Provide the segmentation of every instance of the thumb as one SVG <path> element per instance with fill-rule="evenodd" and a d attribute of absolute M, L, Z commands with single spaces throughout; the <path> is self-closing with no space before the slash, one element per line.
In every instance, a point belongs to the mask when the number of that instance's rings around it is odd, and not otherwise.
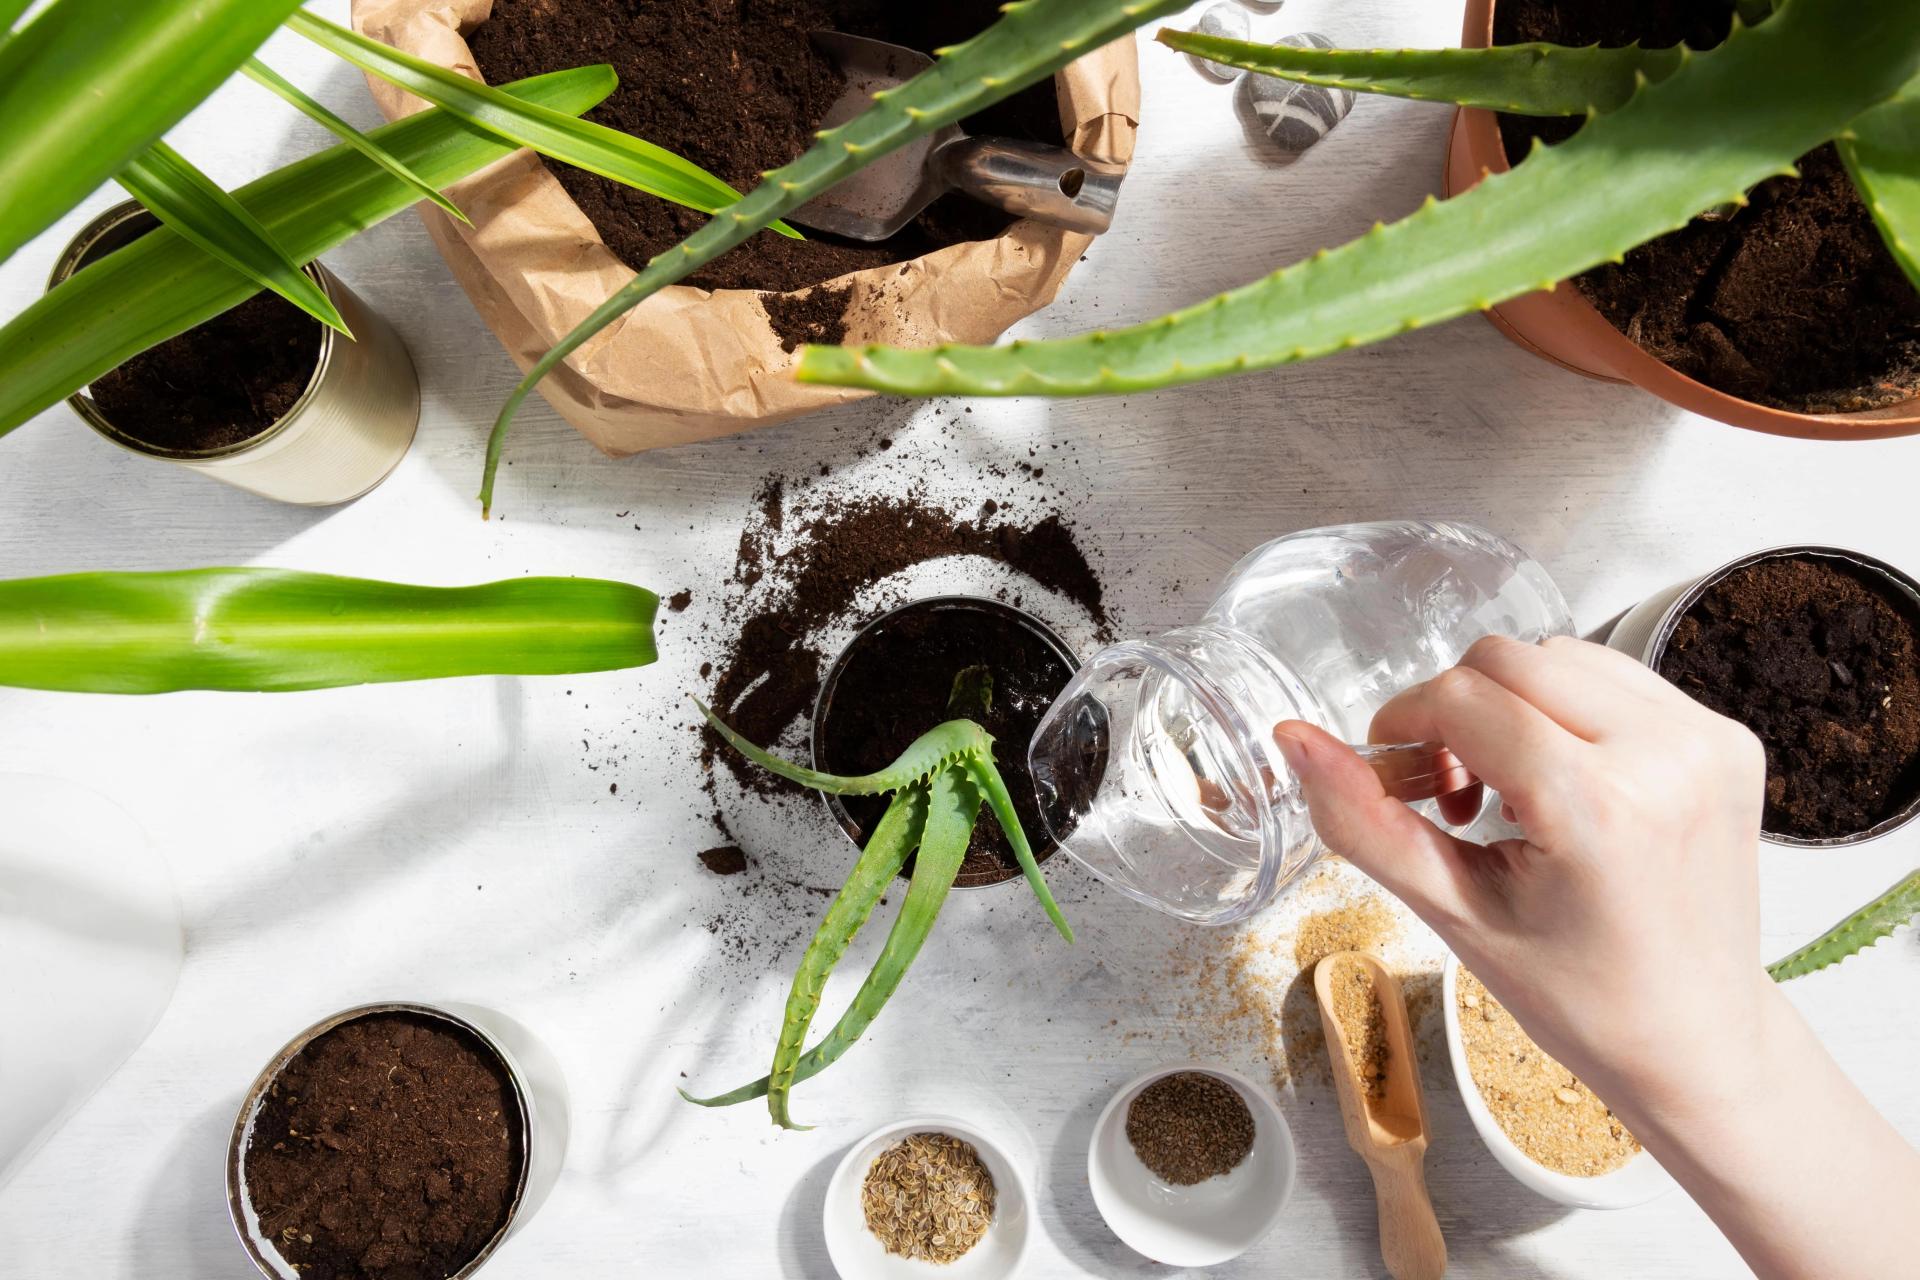
<path fill-rule="evenodd" d="M 1317 834 L 1332 851 L 1348 859 L 1431 923 L 1436 917 L 1460 919 L 1466 910 L 1461 890 L 1463 868 L 1475 846 L 1456 839 L 1387 794 L 1380 777 L 1347 745 L 1306 721 L 1284 721 L 1273 730 L 1276 745 L 1299 781 Z"/>

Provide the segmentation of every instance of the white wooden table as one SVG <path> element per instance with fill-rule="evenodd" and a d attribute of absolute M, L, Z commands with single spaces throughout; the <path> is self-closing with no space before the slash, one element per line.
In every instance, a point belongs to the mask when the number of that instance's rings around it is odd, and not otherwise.
<path fill-rule="evenodd" d="M 663 615 L 660 663 L 639 672 L 552 680 L 480 679 L 295 695 L 117 698 L 0 692 L 0 766 L 90 781 L 135 814 L 173 865 L 189 926 L 189 953 L 177 995 L 151 1039 L 0 1196 L 0 1275 L 26 1277 L 247 1277 L 224 1213 L 221 1158 L 239 1093 L 282 1039 L 326 1012 L 378 996 L 462 999 L 499 1008 L 536 1030 L 566 1066 L 573 1140 L 561 1184 L 486 1272 L 497 1280 L 628 1275 L 830 1276 L 818 1219 L 828 1171 L 866 1129 L 917 1109 L 960 1112 L 1007 1135 L 1038 1181 L 1040 1220 L 1032 1276 L 1160 1274 L 1103 1229 L 1081 1172 L 1093 1117 L 1116 1085 L 1146 1067 L 1204 1052 L 1260 1073 L 1260 1048 L 1212 1020 L 1191 961 L 1234 945 L 1131 906 L 1063 862 L 1050 872 L 1082 937 L 1066 950 L 1018 890 L 956 899 L 902 994 L 851 1056 L 797 1097 L 814 1133 L 776 1134 L 758 1107 L 701 1112 L 674 1097 L 679 1077 L 724 1088 L 759 1073 L 813 906 L 716 878 L 695 860 L 715 839 L 690 755 L 688 693 L 719 640 L 703 636 L 753 491 L 766 475 L 831 464 L 852 482 L 895 493 L 916 477 L 969 504 L 999 492 L 979 469 L 1040 448 L 1103 572 L 1122 630 L 1145 634 L 1196 615 L 1233 559 L 1275 533 L 1362 517 L 1451 516 L 1487 523 L 1535 551 L 1593 630 L 1653 589 L 1764 544 L 1821 539 L 1920 567 L 1912 494 L 1920 441 L 1832 447 L 1767 438 L 1688 418 L 1635 391 L 1576 380 L 1517 351 L 1476 318 L 1303 368 L 1122 401 L 976 403 L 965 433 L 943 436 L 922 404 L 873 404 L 742 438 L 609 462 L 535 401 L 513 440 L 494 524 L 479 523 L 472 500 L 486 426 L 515 374 L 408 214 L 328 256 L 330 264 L 402 330 L 422 373 L 426 413 L 411 456 L 373 496 L 329 513 L 282 508 L 114 449 L 60 407 L 0 443 L 0 575 L 258 563 L 453 585 L 536 572 L 608 576 L 696 594 L 688 612 Z M 1142 43 L 1146 120 L 1120 220 L 1028 335 L 1157 315 L 1409 211 L 1437 184 L 1447 117 L 1443 109 L 1372 99 L 1299 164 L 1275 167 L 1244 137 L 1225 90 L 1161 47 Z M 1683 1195 L 1619 1214 L 1562 1212 L 1511 1183 L 1477 1142 L 1440 1059 L 1425 1068 L 1437 1135 L 1428 1167 L 1459 1275 L 1699 1277 L 1743 1274 L 1738 1260 Z M 1909 933 L 1791 991 L 1847 1070 L 1911 1138 L 1920 1139 L 1920 937 Z M 1344 1146 L 1328 1085 L 1311 1078 L 1282 1097 L 1301 1149 L 1302 1179 L 1281 1228 L 1222 1276 L 1380 1275 L 1367 1175 Z M 1775 955 L 1825 927 L 1920 858 L 1920 829 L 1850 853 L 1763 853 L 1766 950 Z M 324 143 L 315 129 L 245 83 L 228 86 L 173 134 L 176 144 L 221 179 L 237 183 Z M 1347 43 L 1438 45 L 1456 38 L 1457 3 L 1293 1 L 1257 33 L 1320 29 Z M 725 793 L 728 816 L 764 873 L 835 883 L 851 852 L 812 807 L 779 812 Z M 358 76 L 284 35 L 268 59 L 361 124 L 374 118 Z M 0 269 L 0 311 L 11 315 L 35 295 L 60 244 L 117 193 L 109 188 Z M 1436 943 L 1409 921 L 1398 954 L 1411 969 L 1437 968 Z M 1283 956 L 1299 903 L 1258 922 Z M 747 963 L 721 954 L 741 929 L 765 931 Z M 1089 628 L 1058 600 L 1047 608 L 1085 646 Z M 863 973 L 878 937 L 857 946 L 842 977 Z M 971 581 L 964 565 L 926 581 Z"/>

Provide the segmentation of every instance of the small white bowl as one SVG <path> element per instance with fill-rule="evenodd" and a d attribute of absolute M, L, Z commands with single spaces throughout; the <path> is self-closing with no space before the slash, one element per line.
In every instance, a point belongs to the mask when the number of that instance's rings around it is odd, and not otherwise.
<path fill-rule="evenodd" d="M 1674 1188 L 1672 1177 L 1644 1150 L 1613 1172 L 1591 1177 L 1572 1176 L 1546 1168 L 1521 1151 L 1503 1131 L 1486 1104 L 1470 1073 L 1459 1022 L 1458 987 L 1459 960 L 1449 953 L 1443 972 L 1443 1003 L 1448 1050 L 1457 1089 L 1479 1136 L 1499 1164 L 1520 1183 L 1550 1200 L 1572 1207 L 1609 1210 L 1633 1207 L 1654 1200 Z"/>
<path fill-rule="evenodd" d="M 881 1127 L 854 1144 L 837 1166 L 829 1184 L 823 1213 L 825 1241 L 830 1259 L 842 1280 L 999 1280 L 1016 1275 L 1026 1255 L 1034 1217 L 1033 1193 L 1016 1163 L 994 1141 L 972 1125 L 946 1116 L 924 1115 Z M 991 1224 L 978 1244 L 958 1260 L 943 1264 L 891 1255 L 867 1229 L 862 1201 L 863 1185 L 872 1162 L 889 1147 L 913 1133 L 941 1132 L 971 1143 L 994 1181 L 996 1203 Z"/>
<path fill-rule="evenodd" d="M 1221 1265 L 1245 1252 L 1274 1229 L 1292 1190 L 1296 1173 L 1296 1152 L 1289 1126 L 1268 1091 L 1233 1070 L 1210 1064 L 1173 1064 L 1140 1075 L 1118 1091 L 1099 1116 L 1089 1148 L 1088 1173 L 1093 1198 L 1106 1223 L 1125 1244 L 1153 1260 L 1179 1268 Z M 1127 1110 L 1142 1088 L 1166 1076 L 1189 1070 L 1212 1076 L 1232 1086 L 1246 1102 L 1255 1122 L 1255 1141 L 1245 1160 L 1231 1172 L 1191 1186 L 1171 1186 L 1160 1179 L 1140 1161 L 1125 1133 Z"/>

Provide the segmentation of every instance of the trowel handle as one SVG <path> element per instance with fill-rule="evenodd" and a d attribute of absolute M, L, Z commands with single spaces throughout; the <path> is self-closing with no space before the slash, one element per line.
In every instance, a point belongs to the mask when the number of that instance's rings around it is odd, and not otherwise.
<path fill-rule="evenodd" d="M 1110 227 L 1124 171 L 1122 166 L 1083 157 L 1063 147 L 993 137 L 963 137 L 944 144 L 930 157 L 929 164 L 945 182 L 979 200 L 1011 214 L 1090 234 L 1100 234 Z"/>

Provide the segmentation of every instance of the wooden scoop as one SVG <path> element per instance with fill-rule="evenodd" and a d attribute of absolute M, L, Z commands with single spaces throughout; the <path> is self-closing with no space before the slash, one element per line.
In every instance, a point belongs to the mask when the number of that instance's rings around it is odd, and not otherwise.
<path fill-rule="evenodd" d="M 1428 1123 L 1408 1013 L 1398 980 L 1372 956 L 1350 951 L 1325 956 L 1315 967 L 1314 985 L 1349 1145 L 1366 1161 L 1375 1184 L 1381 1250 L 1388 1272 L 1397 1280 L 1436 1280 L 1446 1272 L 1446 1246 L 1424 1184 L 1423 1161 L 1428 1142 Z M 1387 1053 L 1383 1096 L 1369 1099 L 1360 1078 L 1356 1054 L 1362 1046 L 1349 1046 L 1336 1011 L 1335 973 L 1343 960 L 1358 963 L 1370 973 L 1383 1017 Z"/>

